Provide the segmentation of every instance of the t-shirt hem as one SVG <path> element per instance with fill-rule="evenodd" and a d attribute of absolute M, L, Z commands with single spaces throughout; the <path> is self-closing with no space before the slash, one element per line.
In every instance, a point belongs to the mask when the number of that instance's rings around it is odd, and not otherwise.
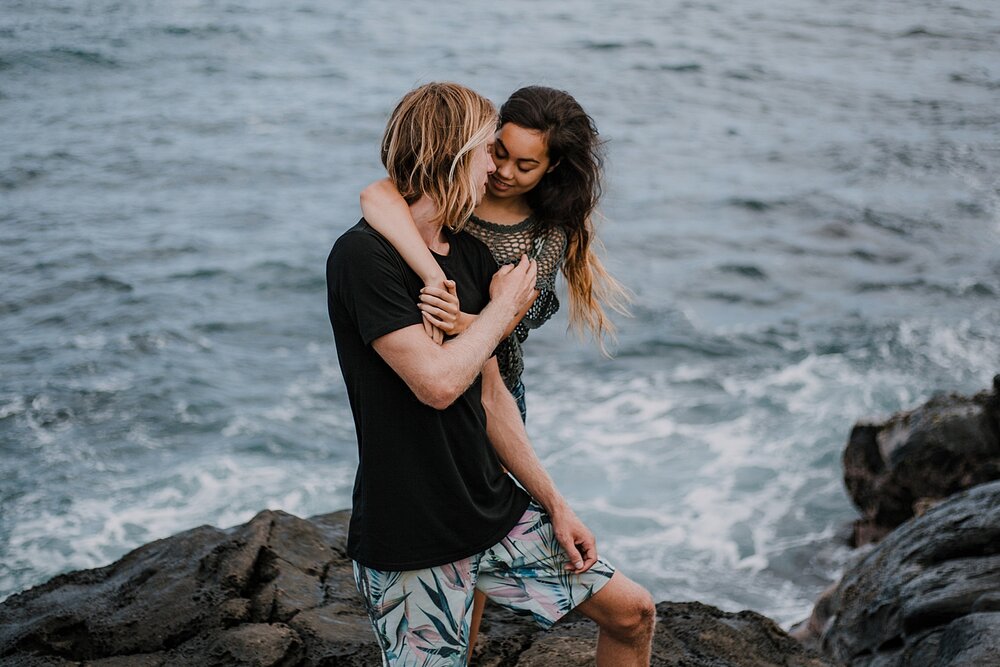
<path fill-rule="evenodd" d="M 513 519 L 503 524 L 503 529 L 499 530 L 488 539 L 477 545 L 462 550 L 453 554 L 448 554 L 429 559 L 396 563 L 392 562 L 376 561 L 360 557 L 355 553 L 347 552 L 350 558 L 365 567 L 386 572 L 397 572 L 419 570 L 435 567 L 455 562 L 480 553 L 497 544 L 515 527 L 527 509 L 532 498 L 527 494 L 522 492 L 516 506 L 518 510 L 513 515 Z"/>

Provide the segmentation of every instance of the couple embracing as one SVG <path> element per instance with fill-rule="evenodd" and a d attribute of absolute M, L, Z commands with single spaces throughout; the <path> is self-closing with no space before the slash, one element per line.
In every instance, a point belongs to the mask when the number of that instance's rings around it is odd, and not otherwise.
<path fill-rule="evenodd" d="M 574 514 L 539 461 L 526 434 L 521 342 L 556 310 L 554 275 L 561 267 L 569 287 L 572 321 L 588 325 L 599 337 L 611 327 L 600 304 L 619 307 L 623 291 L 593 256 L 591 216 L 600 193 L 598 143 L 592 121 L 569 94 L 533 86 L 517 91 L 497 114 L 491 102 L 461 85 L 434 82 L 411 91 L 398 103 L 386 127 L 381 154 L 389 179 L 368 187 L 362 195 L 363 219 L 337 239 L 327 261 L 328 309 L 357 432 L 359 457 L 348 542 L 356 579 L 386 665 L 465 665 L 474 642 L 484 597 L 548 627 L 574 607 L 599 624 L 598 665 L 648 665 L 655 612 L 650 594 L 598 555 L 594 535 Z"/>

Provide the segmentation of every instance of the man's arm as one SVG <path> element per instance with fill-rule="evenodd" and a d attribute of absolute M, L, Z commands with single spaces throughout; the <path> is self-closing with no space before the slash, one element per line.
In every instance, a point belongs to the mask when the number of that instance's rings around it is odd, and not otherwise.
<path fill-rule="evenodd" d="M 466 331 L 440 345 L 435 345 L 423 332 L 421 326 L 414 325 L 397 330 L 376 339 L 372 343 L 374 349 L 404 381 L 420 401 L 436 409 L 444 409 L 456 400 L 475 380 L 513 319 L 533 294 L 536 277 L 536 264 L 523 256 L 520 264 L 501 267 L 493 280 L 494 298 Z"/>
<path fill-rule="evenodd" d="M 487 415 L 487 430 L 489 438 L 503 464 L 532 497 L 544 507 L 551 517 L 556 537 L 566 553 L 569 562 L 565 569 L 577 573 L 584 572 L 597 561 L 597 550 L 594 536 L 571 510 L 537 457 L 529 441 L 515 401 L 503 382 L 496 358 L 491 358 L 483 369 L 482 401 Z"/>

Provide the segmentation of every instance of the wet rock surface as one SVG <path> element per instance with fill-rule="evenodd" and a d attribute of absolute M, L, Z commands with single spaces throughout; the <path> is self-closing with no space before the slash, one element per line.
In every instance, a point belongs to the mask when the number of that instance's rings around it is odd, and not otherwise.
<path fill-rule="evenodd" d="M 1000 665 L 1000 481 L 982 485 L 954 496 L 930 509 L 926 514 L 906 522 L 876 546 L 867 550 L 817 605 L 807 628 L 798 631 L 805 640 L 818 640 L 824 654 L 836 661 L 854 667 L 984 667 Z"/>
<path fill-rule="evenodd" d="M 864 516 L 854 524 L 854 544 L 861 547 L 840 581 L 825 591 L 816 602 L 811 617 L 791 630 L 791 635 L 835 661 L 854 667 L 1000 667 L 1000 480 L 1000 375 L 994 377 L 992 390 L 966 397 L 954 394 L 937 396 L 915 410 L 899 413 L 880 424 L 856 425 L 843 455 L 845 486 Z"/>
<path fill-rule="evenodd" d="M 126 667 L 241 665 L 260 667 L 323 666 L 367 666 L 380 664 L 373 634 L 353 584 L 350 560 L 345 555 L 347 512 L 330 513 L 304 520 L 282 512 L 264 511 L 243 525 L 225 530 L 204 526 L 143 546 L 107 567 L 64 574 L 0 603 L 0 663 L 7 665 Z M 769 619 L 753 612 L 728 613 L 699 603 L 662 603 L 657 606 L 659 617 L 652 664 L 674 667 L 826 667 L 831 665 L 789 637 Z M 597 626 L 573 613 L 548 633 L 494 605 L 488 605 L 473 664 L 487 666 L 560 666 L 593 664 Z M 985 620 L 977 618 L 954 634 L 971 633 Z"/>
<path fill-rule="evenodd" d="M 954 394 L 937 396 L 914 410 L 898 413 L 882 423 L 859 424 L 854 427 L 843 456 L 845 486 L 863 516 L 855 523 L 854 546 L 878 541 L 900 524 L 954 493 L 1000 478 L 1000 374 L 993 379 L 994 388 L 971 397 Z"/>

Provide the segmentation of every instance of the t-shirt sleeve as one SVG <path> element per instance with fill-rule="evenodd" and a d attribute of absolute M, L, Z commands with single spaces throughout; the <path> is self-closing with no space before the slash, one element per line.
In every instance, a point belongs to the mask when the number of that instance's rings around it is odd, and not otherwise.
<path fill-rule="evenodd" d="M 371 234 L 353 233 L 343 237 L 331 255 L 327 265 L 328 285 L 331 301 L 339 305 L 343 313 L 353 321 L 366 346 L 379 337 L 408 326 L 422 323 L 422 316 L 416 304 L 416 298 L 409 290 L 401 258 L 391 252 L 381 240 Z"/>

